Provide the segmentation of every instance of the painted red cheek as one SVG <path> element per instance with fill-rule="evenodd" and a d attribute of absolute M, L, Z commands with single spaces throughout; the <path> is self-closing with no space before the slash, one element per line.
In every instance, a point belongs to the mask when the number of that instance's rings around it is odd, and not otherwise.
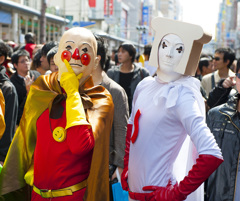
<path fill-rule="evenodd" d="M 71 57 L 71 52 L 66 50 L 65 49 L 62 53 L 61 58 L 63 62 L 65 58 L 67 61 L 70 61 Z"/>
<path fill-rule="evenodd" d="M 85 53 L 82 55 L 81 56 L 81 63 L 86 66 L 89 64 L 91 59 L 89 54 Z"/>

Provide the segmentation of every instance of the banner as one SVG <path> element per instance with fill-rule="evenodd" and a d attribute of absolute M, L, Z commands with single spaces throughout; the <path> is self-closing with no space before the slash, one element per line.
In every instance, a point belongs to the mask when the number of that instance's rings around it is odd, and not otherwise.
<path fill-rule="evenodd" d="M 109 15 L 112 16 L 113 14 L 113 9 L 114 5 L 113 4 L 113 0 L 109 0 Z"/>
<path fill-rule="evenodd" d="M 96 0 L 90 0 L 88 1 L 89 3 L 89 7 L 91 8 L 95 8 L 96 6 Z"/>
<path fill-rule="evenodd" d="M 150 26 L 149 25 L 149 6 L 144 6 L 142 9 L 142 25 Z"/>
<path fill-rule="evenodd" d="M 108 10 L 107 12 L 108 8 L 107 10 L 108 0 L 104 0 L 104 16 L 106 17 L 108 14 Z"/>
<path fill-rule="evenodd" d="M 104 15 L 105 17 L 110 16 L 114 15 L 113 14 L 113 6 L 114 8 L 113 0 L 104 0 Z"/>
<path fill-rule="evenodd" d="M 149 25 L 149 6 L 145 4 L 144 5 L 142 9 L 142 25 L 148 27 Z M 148 32 L 146 29 L 142 34 L 142 42 L 145 46 L 148 42 Z"/>

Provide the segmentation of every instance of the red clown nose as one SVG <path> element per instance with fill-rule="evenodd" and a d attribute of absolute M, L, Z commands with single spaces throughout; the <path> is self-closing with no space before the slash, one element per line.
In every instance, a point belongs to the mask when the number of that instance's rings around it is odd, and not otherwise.
<path fill-rule="evenodd" d="M 80 49 L 76 48 L 73 55 L 72 54 L 72 58 L 76 60 L 80 60 L 79 50 Z"/>

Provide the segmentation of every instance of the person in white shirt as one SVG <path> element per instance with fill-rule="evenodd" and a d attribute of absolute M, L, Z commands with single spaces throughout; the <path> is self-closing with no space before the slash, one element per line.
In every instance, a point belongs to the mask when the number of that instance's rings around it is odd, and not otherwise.
<path fill-rule="evenodd" d="M 229 48 L 219 48 L 215 50 L 215 52 L 213 60 L 213 67 L 215 71 L 204 76 L 202 78 L 201 84 L 203 88 L 206 92 L 207 96 L 208 96 L 210 92 L 214 87 L 218 85 L 219 81 L 222 79 L 226 79 L 226 78 L 231 76 L 235 76 L 234 72 L 230 69 L 230 68 L 232 64 L 235 59 L 235 53 Z"/>

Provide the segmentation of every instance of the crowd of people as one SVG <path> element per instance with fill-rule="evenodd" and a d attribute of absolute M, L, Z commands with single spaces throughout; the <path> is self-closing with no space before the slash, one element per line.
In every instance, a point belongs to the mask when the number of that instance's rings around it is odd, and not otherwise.
<path fill-rule="evenodd" d="M 166 35 L 159 43 L 158 50 L 155 54 L 159 54 L 157 67 L 149 61 L 153 45 L 147 43 L 142 54 L 137 56 L 137 51 L 134 45 L 128 42 L 122 43 L 110 56 L 104 39 L 84 28 L 74 28 L 65 32 L 60 41 L 54 41 L 44 44 L 36 44 L 34 33 L 25 34 L 25 45 L 20 47 L 0 40 L 0 163 L 3 167 L 0 177 L 0 194 L 4 200 L 45 200 L 53 198 L 60 201 L 75 199 L 92 201 L 97 200 L 113 200 L 111 185 L 122 175 L 122 187 L 129 192 L 129 199 L 157 201 L 170 199 L 183 200 L 205 180 L 205 201 L 240 200 L 240 105 L 240 60 L 236 60 L 234 51 L 227 47 L 218 48 L 213 55 L 201 53 L 195 76 L 184 76 L 160 69 L 164 69 L 164 55 L 170 59 L 183 53 L 184 43 L 173 34 Z M 168 168 L 176 158 L 186 135 L 176 138 L 179 132 L 184 133 L 186 129 L 197 148 L 199 155 L 193 168 L 180 184 L 168 176 Z M 177 141 L 159 145 L 159 140 L 168 139 L 168 134 Z M 198 90 L 198 81 L 201 98 L 186 87 L 188 85 Z M 176 52 L 171 56 L 167 49 L 174 47 Z M 156 175 L 162 178 L 161 182 L 152 182 Z M 205 104 L 202 111 L 194 104 L 201 105 L 202 99 Z M 149 133 L 148 137 L 137 137 L 139 131 L 139 136 Z M 157 165 L 159 158 L 166 158 Z M 173 149 L 175 154 L 167 157 Z M 157 186 L 167 186 L 164 190 Z M 177 41 L 177 46 L 170 42 Z M 165 133 L 161 139 L 157 137 Z M 150 152 L 146 146 L 152 147 Z M 163 151 L 157 155 L 158 149 Z M 139 189 L 142 184 L 146 187 Z M 138 121 L 140 129 L 138 132 Z"/>

